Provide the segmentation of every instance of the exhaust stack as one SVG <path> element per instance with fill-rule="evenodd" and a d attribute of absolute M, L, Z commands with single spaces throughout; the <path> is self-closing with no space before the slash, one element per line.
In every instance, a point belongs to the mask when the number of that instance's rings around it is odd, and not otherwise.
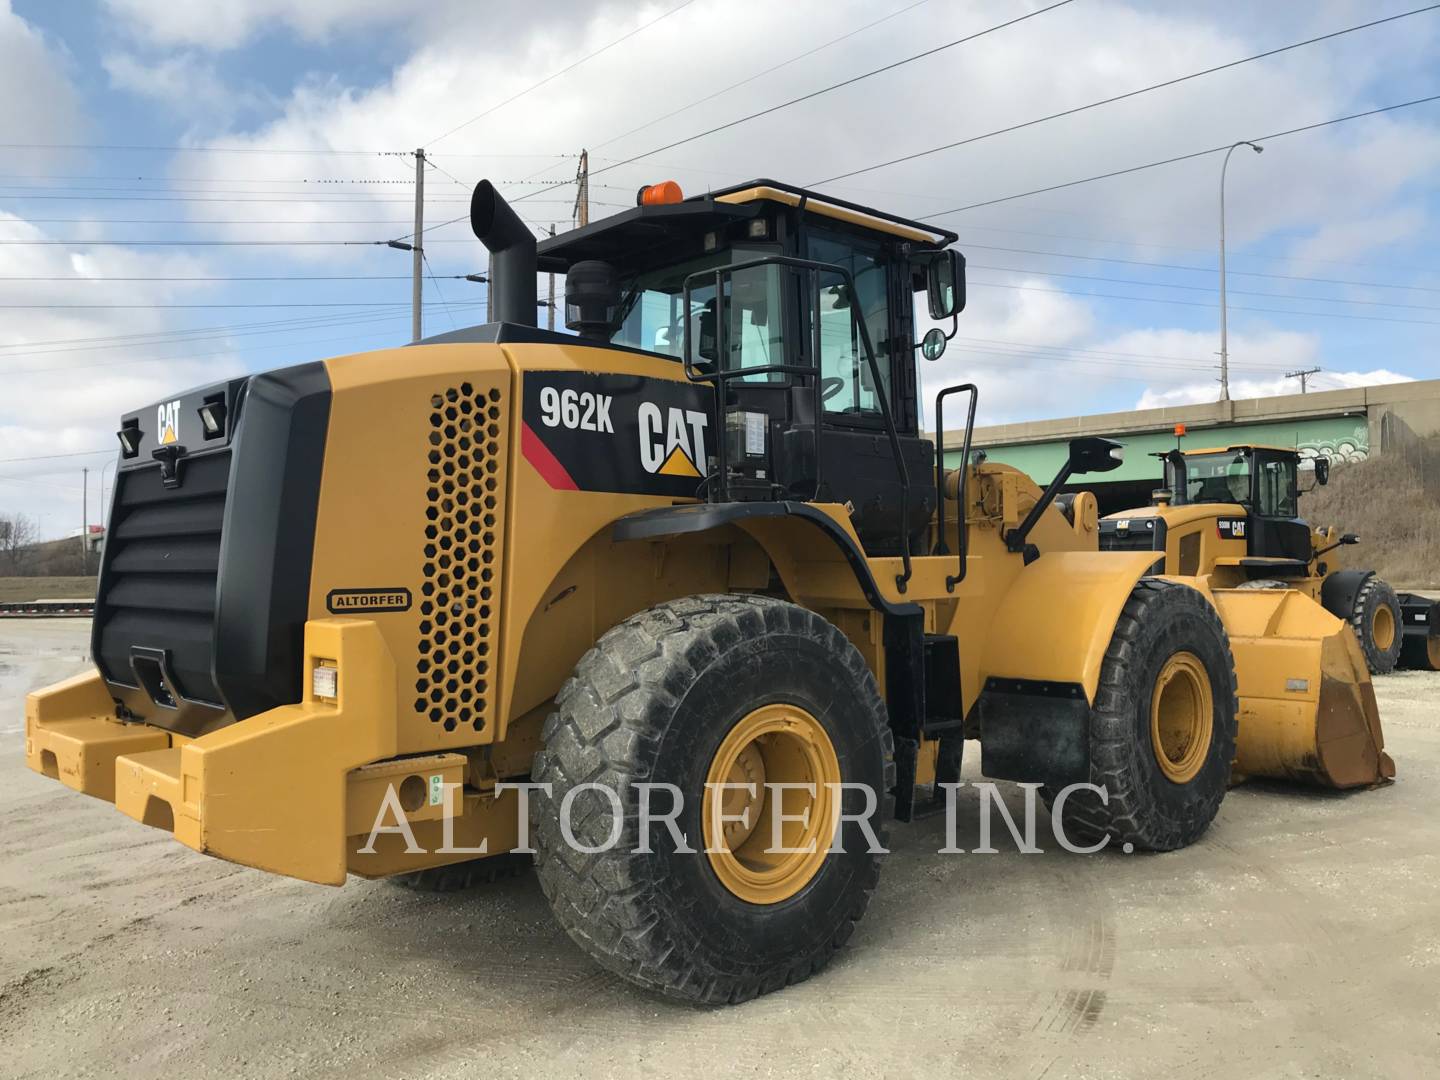
<path fill-rule="evenodd" d="M 491 254 L 489 284 L 494 296 L 493 313 L 497 321 L 537 327 L 537 249 L 534 235 L 488 180 L 482 180 L 476 186 L 472 195 L 470 216 L 472 229 Z"/>

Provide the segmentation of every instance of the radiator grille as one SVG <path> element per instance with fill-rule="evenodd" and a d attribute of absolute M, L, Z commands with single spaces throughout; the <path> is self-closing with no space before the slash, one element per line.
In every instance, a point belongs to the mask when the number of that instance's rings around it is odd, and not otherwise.
<path fill-rule="evenodd" d="M 503 486 L 502 392 L 497 388 L 478 387 L 467 382 L 434 395 L 431 399 L 422 595 L 414 709 L 448 732 L 466 728 L 478 731 L 484 729 L 491 699 L 495 615 L 497 602 Z"/>
<path fill-rule="evenodd" d="M 137 682 L 129 664 L 132 645 L 166 650 L 176 688 L 185 699 L 219 705 L 223 702 L 211 671 L 220 542 L 231 456 L 229 449 L 184 459 L 182 486 L 169 490 L 162 485 L 159 466 L 119 472 L 111 515 L 104 568 L 97 590 L 94 634 L 96 659 L 110 681 L 133 686 Z"/>
<path fill-rule="evenodd" d="M 1108 523 L 1102 523 L 1098 543 L 1100 550 L 1115 551 L 1140 551 L 1163 550 L 1165 534 L 1163 528 L 1157 528 L 1153 519 L 1141 522 L 1133 522 L 1127 531 L 1121 532 Z"/>

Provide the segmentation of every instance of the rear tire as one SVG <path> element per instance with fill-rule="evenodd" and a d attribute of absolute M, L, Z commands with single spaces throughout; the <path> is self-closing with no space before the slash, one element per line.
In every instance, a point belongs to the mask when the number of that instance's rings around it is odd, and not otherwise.
<path fill-rule="evenodd" d="M 734 758 L 737 733 L 779 704 L 821 728 L 842 782 L 867 784 L 877 795 L 877 811 L 870 821 L 883 847 L 894 781 L 893 740 L 872 674 L 855 648 L 836 627 L 809 610 L 771 598 L 747 595 L 696 596 L 662 603 L 610 629 L 579 662 L 545 727 L 532 776 L 553 790 L 536 793 L 537 874 L 559 923 L 603 967 L 650 991 L 692 1003 L 735 1003 L 807 978 L 819 971 L 852 933 L 879 880 L 879 853 L 872 853 L 860 827 L 847 821 L 841 827 L 842 851 L 825 853 L 828 835 L 791 885 L 745 898 L 724 858 L 737 858 L 742 847 L 715 857 L 705 851 L 703 799 L 707 778 Z M 653 823 L 643 838 L 639 830 L 639 783 L 675 784 L 685 801 L 676 822 L 692 852 L 677 850 L 678 843 L 663 823 Z M 588 854 L 569 844 L 561 831 L 560 812 L 567 793 L 574 792 L 569 815 L 573 838 L 586 847 L 602 847 L 615 831 L 615 806 L 606 792 L 583 789 L 601 783 L 620 795 L 620 838 L 608 850 Z M 847 813 L 864 811 L 865 792 L 846 788 L 841 797 Z M 784 762 L 743 758 L 753 772 L 781 773 Z M 654 791 L 652 814 L 671 809 L 671 796 Z"/>
<path fill-rule="evenodd" d="M 1388 674 L 1395 669 L 1402 647 L 1402 616 L 1398 600 L 1393 588 L 1380 578 L 1372 576 L 1366 580 L 1357 594 L 1349 621 L 1372 674 Z"/>
<path fill-rule="evenodd" d="M 1235 754 L 1238 706 L 1233 658 L 1220 616 L 1201 592 L 1176 583 L 1146 579 L 1136 585 L 1120 616 L 1103 663 L 1090 721 L 1090 782 L 1106 791 L 1106 800 L 1090 790 L 1076 790 L 1064 801 L 1060 821 L 1071 844 L 1091 846 L 1106 838 L 1141 849 L 1166 852 L 1194 843 L 1211 824 L 1225 795 Z M 1048 788 L 1044 795 L 1053 809 L 1058 792 Z"/>

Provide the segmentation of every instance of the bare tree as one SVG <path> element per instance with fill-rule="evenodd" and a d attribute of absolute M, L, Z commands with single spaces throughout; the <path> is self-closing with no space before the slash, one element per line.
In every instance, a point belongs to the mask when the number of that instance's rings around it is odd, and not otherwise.
<path fill-rule="evenodd" d="M 17 513 L 13 514 L 0 514 L 0 573 L 10 576 L 20 576 L 36 553 L 35 546 L 38 540 L 38 526 L 35 520 Z"/>

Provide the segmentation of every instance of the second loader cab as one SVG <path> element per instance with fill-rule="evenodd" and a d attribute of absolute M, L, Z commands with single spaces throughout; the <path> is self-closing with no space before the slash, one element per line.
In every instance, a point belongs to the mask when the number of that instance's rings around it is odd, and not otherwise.
<path fill-rule="evenodd" d="M 1225 448 L 1170 452 L 1164 456 L 1166 485 L 1174 505 L 1214 504 L 1235 506 L 1243 523 L 1247 554 L 1255 558 L 1296 560 L 1308 564 L 1313 553 L 1311 527 L 1299 515 L 1298 502 L 1301 455 L 1294 449 L 1268 446 L 1237 445 Z M 1313 472 L 1317 483 L 1324 483 L 1328 473 L 1328 460 L 1316 459 Z"/>
<path fill-rule="evenodd" d="M 913 295 L 923 289 L 932 318 L 952 319 L 964 306 L 963 260 L 946 246 L 957 238 L 952 232 L 769 180 L 759 180 L 684 200 L 673 183 L 642 189 L 636 207 L 539 245 L 539 269 L 567 273 L 567 326 L 615 347 L 672 357 L 691 380 L 716 385 L 718 440 L 695 494 L 711 501 L 814 501 L 850 504 L 856 532 L 869 556 L 916 553 L 937 503 L 932 476 L 934 447 L 919 431 L 917 360 L 920 356 Z M 944 350 L 945 333 L 935 330 L 925 340 L 924 355 L 932 359 Z"/>

